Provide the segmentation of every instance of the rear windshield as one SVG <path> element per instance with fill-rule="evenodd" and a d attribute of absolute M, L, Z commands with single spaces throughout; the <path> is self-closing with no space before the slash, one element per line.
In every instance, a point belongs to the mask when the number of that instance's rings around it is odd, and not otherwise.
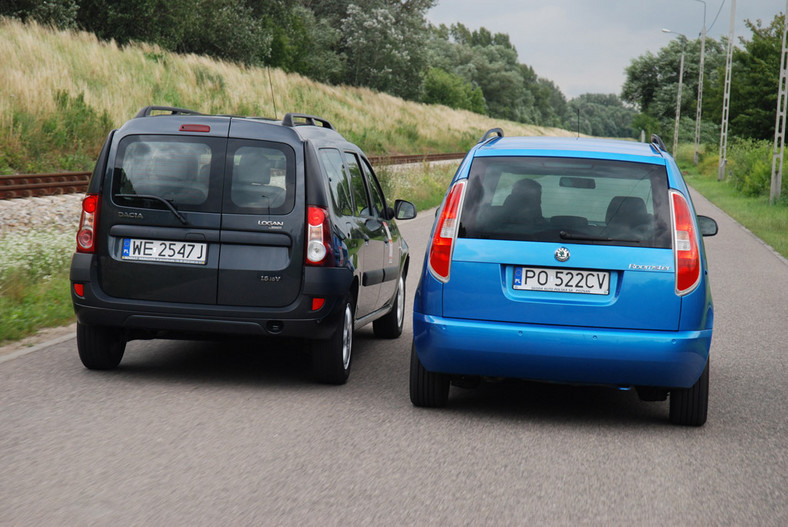
<path fill-rule="evenodd" d="M 160 209 L 168 207 L 160 200 L 166 200 L 178 210 L 254 214 L 285 214 L 293 209 L 295 192 L 295 153 L 290 146 L 274 142 L 174 136 L 139 135 L 126 137 L 120 142 L 113 174 L 113 201 L 121 205 Z"/>
<path fill-rule="evenodd" d="M 671 247 L 667 182 L 665 166 L 629 162 L 586 159 L 542 157 L 480 157 L 473 160 L 461 218 L 459 237 L 471 238 L 590 244 L 607 244 L 667 248 Z"/>
<path fill-rule="evenodd" d="M 206 211 L 219 211 L 221 203 L 221 176 L 224 166 L 224 150 L 226 141 L 213 138 L 196 139 L 173 136 L 127 136 L 120 142 L 113 174 L 113 201 L 121 205 L 159 209 L 167 207 L 155 198 L 167 200 L 179 210 Z"/>

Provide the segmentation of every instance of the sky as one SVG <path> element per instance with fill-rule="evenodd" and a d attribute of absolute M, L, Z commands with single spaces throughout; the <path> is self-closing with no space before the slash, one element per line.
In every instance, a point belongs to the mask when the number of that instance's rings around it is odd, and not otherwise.
<path fill-rule="evenodd" d="M 584 93 L 620 93 L 625 77 L 625 69 L 633 60 L 649 51 L 656 53 L 679 35 L 662 33 L 661 29 L 666 28 L 691 38 L 698 38 L 703 26 L 705 4 L 696 0 L 491 0 L 439 0 L 439 4 L 427 12 L 427 19 L 434 25 L 460 22 L 473 31 L 483 26 L 493 33 L 507 33 L 518 53 L 519 63 L 530 65 L 538 76 L 553 81 L 568 99 Z M 765 26 L 778 13 L 786 12 L 786 0 L 736 0 L 734 37 L 737 44 L 743 35 L 748 41 L 752 36 L 744 23 L 745 19 L 763 21 Z M 729 33 L 732 0 L 705 0 L 707 35 L 717 40 Z"/>

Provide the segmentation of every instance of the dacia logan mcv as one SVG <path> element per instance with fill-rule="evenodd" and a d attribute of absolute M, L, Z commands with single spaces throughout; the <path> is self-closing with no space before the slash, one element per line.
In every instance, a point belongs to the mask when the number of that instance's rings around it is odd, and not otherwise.
<path fill-rule="evenodd" d="M 350 370 L 354 329 L 371 322 L 378 337 L 397 338 L 402 330 L 409 252 L 394 220 L 415 217 L 414 205 L 398 200 L 390 207 L 366 155 L 355 145 L 344 139 L 325 118 L 289 113 L 281 120 L 203 114 L 179 108 L 146 107 L 119 129 L 111 132 L 100 154 L 83 204 L 76 249 L 71 265 L 72 299 L 77 318 L 77 346 L 82 363 L 89 369 L 112 369 L 120 363 L 127 341 L 141 338 L 304 337 L 311 344 L 315 373 L 325 383 L 345 383 Z"/>

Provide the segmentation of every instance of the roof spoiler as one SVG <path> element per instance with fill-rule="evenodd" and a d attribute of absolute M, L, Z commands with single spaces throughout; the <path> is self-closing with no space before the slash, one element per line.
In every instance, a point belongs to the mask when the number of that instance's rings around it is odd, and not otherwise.
<path fill-rule="evenodd" d="M 294 113 L 287 113 L 282 120 L 282 125 L 290 127 L 309 125 L 307 126 L 318 126 L 332 130 L 336 130 L 328 120 L 313 115 Z"/>
<path fill-rule="evenodd" d="M 154 111 L 169 112 L 169 115 L 205 115 L 196 111 L 182 108 L 165 106 L 146 106 L 139 110 L 139 111 L 135 116 L 135 118 L 146 117 L 150 117 Z"/>
<path fill-rule="evenodd" d="M 500 128 L 492 128 L 487 131 L 481 138 L 478 142 L 477 144 L 482 143 L 483 143 L 489 139 L 491 135 L 496 135 L 500 138 L 504 137 L 504 133 L 502 129 Z"/>

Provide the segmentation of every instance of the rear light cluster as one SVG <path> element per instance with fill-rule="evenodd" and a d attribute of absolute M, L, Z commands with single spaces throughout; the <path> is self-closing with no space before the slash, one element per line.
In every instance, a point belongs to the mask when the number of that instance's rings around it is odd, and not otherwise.
<path fill-rule="evenodd" d="M 451 260 L 457 233 L 459 212 L 465 186 L 465 181 L 461 181 L 454 184 L 450 191 L 442 210 L 434 231 L 429 253 L 428 265 L 430 271 L 435 278 L 444 283 L 449 281 Z"/>
<path fill-rule="evenodd" d="M 685 197 L 677 191 L 671 191 L 671 202 L 674 225 L 674 254 L 676 273 L 676 294 L 681 295 L 686 295 L 695 289 L 700 281 L 700 255 L 695 225 L 692 213 Z"/>
<path fill-rule="evenodd" d="M 331 228 L 328 215 L 326 210 L 322 208 L 314 206 L 309 206 L 307 210 L 307 227 L 306 238 L 307 242 L 306 251 L 306 265 L 321 266 L 333 265 L 334 261 L 331 240 Z"/>
<path fill-rule="evenodd" d="M 89 194 L 83 199 L 82 206 L 82 210 L 79 227 L 77 235 L 77 252 L 86 253 L 94 253 L 96 250 L 96 232 L 98 228 L 97 221 L 100 205 L 100 197 L 96 194 Z"/>

